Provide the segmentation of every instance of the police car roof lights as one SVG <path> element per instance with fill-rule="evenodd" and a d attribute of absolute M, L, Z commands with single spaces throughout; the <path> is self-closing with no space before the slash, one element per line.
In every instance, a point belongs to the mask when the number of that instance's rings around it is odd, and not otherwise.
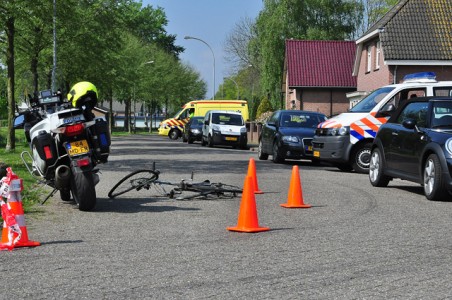
<path fill-rule="evenodd" d="M 436 74 L 433 72 L 417 72 L 419 73 L 414 73 L 405 75 L 403 79 L 404 84 L 405 83 L 414 82 L 436 82 Z"/>

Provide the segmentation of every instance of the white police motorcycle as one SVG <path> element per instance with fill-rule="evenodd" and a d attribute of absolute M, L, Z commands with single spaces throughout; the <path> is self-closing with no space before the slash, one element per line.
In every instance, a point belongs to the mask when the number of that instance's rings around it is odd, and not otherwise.
<path fill-rule="evenodd" d="M 95 186 L 99 180 L 98 171 L 95 167 L 100 163 L 106 163 L 109 155 L 111 141 L 107 122 L 102 118 L 95 118 L 91 110 L 95 106 L 87 103 L 81 107 L 73 107 L 69 102 L 63 102 L 61 95 L 53 93 L 49 89 L 30 99 L 31 107 L 24 112 L 19 113 L 14 126 L 19 127 L 23 124 L 25 135 L 30 145 L 30 151 L 25 151 L 21 153 L 22 160 L 30 173 L 43 183 L 53 188 L 52 192 L 46 197 L 43 203 L 59 190 L 62 201 L 71 201 L 71 193 L 80 211 L 90 211 L 96 206 L 96 193 Z"/>

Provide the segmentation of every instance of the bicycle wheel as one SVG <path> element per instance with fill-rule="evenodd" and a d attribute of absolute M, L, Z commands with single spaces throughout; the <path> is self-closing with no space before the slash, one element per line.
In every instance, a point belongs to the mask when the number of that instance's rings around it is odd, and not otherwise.
<path fill-rule="evenodd" d="M 108 198 L 113 198 L 117 196 L 121 195 L 134 189 L 138 190 L 144 187 L 149 189 L 151 183 L 157 180 L 159 176 L 158 177 L 158 172 L 150 170 L 139 170 L 133 172 L 129 174 L 123 178 L 112 188 L 108 194 Z"/>
<path fill-rule="evenodd" d="M 239 194 L 242 193 L 242 189 L 236 186 L 220 183 L 212 183 L 212 185 L 215 189 L 215 192 L 217 196 L 232 197 L 236 197 L 238 193 Z"/>

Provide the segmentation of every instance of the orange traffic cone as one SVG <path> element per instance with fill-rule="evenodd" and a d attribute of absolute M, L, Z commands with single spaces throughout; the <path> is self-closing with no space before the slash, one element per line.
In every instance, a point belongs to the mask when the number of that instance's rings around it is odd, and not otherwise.
<path fill-rule="evenodd" d="M 247 176 L 249 176 L 253 179 L 252 180 L 254 187 L 254 193 L 257 194 L 263 194 L 263 192 L 259 189 L 258 184 L 256 173 L 255 160 L 252 158 L 250 158 L 249 163 L 248 171 Z"/>
<path fill-rule="evenodd" d="M 289 208 L 309 208 L 312 206 L 308 204 L 304 204 L 303 200 L 301 183 L 298 166 L 293 166 L 292 174 L 288 194 L 288 200 L 286 204 L 281 204 L 282 207 Z"/>
<path fill-rule="evenodd" d="M 258 219 L 255 199 L 254 194 L 252 188 L 253 180 L 250 176 L 246 176 L 243 189 L 241 202 L 238 219 L 238 223 L 236 227 L 227 227 L 227 230 L 232 231 L 244 232 L 251 233 L 256 232 L 267 231 L 270 229 L 267 227 L 260 227 L 258 223 Z"/>
<path fill-rule="evenodd" d="M 9 249 L 17 247 L 29 247 L 40 246 L 39 242 L 29 240 L 27 230 L 25 223 L 25 219 L 22 204 L 22 200 L 20 192 L 22 189 L 22 180 L 17 178 L 17 177 L 9 182 L 9 193 L 7 197 L 7 202 L 12 214 L 15 215 L 15 219 L 19 227 L 21 232 L 21 236 L 19 240 L 13 245 L 11 245 L 8 237 L 9 229 L 4 220 L 2 234 L 2 239 L 0 245 L 0 249 Z"/>

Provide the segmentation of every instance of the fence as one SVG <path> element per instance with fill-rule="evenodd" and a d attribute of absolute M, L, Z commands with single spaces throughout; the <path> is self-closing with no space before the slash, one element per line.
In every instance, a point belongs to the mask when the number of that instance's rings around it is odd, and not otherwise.
<path fill-rule="evenodd" d="M 248 122 L 246 123 L 248 142 L 250 144 L 258 144 L 258 140 L 260 133 L 262 129 L 262 123 L 252 122 Z"/>

